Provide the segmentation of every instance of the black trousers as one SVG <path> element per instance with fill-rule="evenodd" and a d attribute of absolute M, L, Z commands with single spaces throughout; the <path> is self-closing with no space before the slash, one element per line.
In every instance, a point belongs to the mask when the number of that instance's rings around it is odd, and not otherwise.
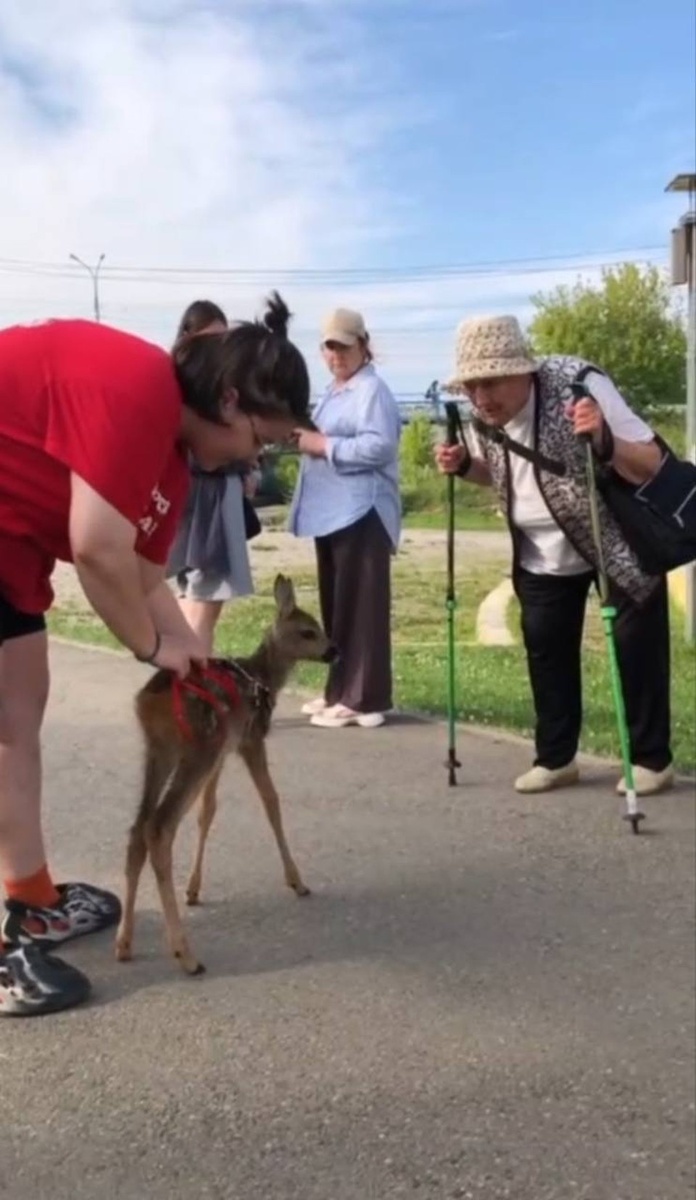
<path fill-rule="evenodd" d="M 372 509 L 365 517 L 352 525 L 335 533 L 315 540 L 318 569 L 318 583 L 322 619 L 326 633 L 337 646 L 340 656 L 330 668 L 325 695 L 328 705 L 341 703 L 357 712 L 387 712 L 392 706 L 392 686 L 390 620 L 391 598 L 390 590 L 391 546 L 388 534 L 376 512 Z"/>
<path fill-rule="evenodd" d="M 587 597 L 594 578 L 592 574 L 565 577 L 533 574 L 522 570 L 515 571 L 515 588 L 521 607 L 521 625 L 536 713 L 536 763 L 554 770 L 569 763 L 576 755 L 582 723 L 581 645 Z M 611 593 L 617 612 L 614 627 L 620 672 L 623 686 L 633 764 L 659 771 L 670 765 L 670 656 L 668 595 L 665 579 L 645 604 L 639 607 L 622 593 Z"/>

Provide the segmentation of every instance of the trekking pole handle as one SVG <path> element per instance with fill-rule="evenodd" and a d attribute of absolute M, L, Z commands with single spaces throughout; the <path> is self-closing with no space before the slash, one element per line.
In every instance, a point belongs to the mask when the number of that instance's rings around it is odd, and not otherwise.
<path fill-rule="evenodd" d="M 585 384 L 581 382 L 574 382 L 571 386 L 571 390 L 573 397 L 574 403 L 584 398 L 593 399 Z M 589 444 L 592 440 L 592 433 L 582 433 L 577 435 L 580 442 Z"/>
<path fill-rule="evenodd" d="M 459 416 L 456 402 L 449 401 L 445 403 L 447 433 L 446 438 L 446 444 L 449 446 L 454 446 L 458 444 L 459 440 Z"/>
<path fill-rule="evenodd" d="M 587 445 L 592 445 L 594 456 L 600 464 L 609 464 L 614 456 L 614 438 L 611 429 L 605 419 L 602 428 L 602 435 L 600 447 L 595 447 L 592 433 L 585 433 L 577 435 L 580 442 Z M 574 402 L 584 398 L 594 400 L 592 394 L 583 382 L 574 382 L 571 387 Z"/>

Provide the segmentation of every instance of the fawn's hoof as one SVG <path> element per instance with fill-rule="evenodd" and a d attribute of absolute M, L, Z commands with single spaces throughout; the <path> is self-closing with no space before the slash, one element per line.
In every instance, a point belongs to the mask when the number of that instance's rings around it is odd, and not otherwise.
<path fill-rule="evenodd" d="M 299 898 L 307 897 L 311 895 L 311 889 L 301 881 L 298 881 L 290 884 L 291 887 Z"/>
<path fill-rule="evenodd" d="M 132 946 L 130 942 L 125 942 L 117 941 L 115 947 L 115 956 L 117 961 L 122 962 L 128 962 L 132 961 L 133 955 L 132 950 Z"/>
<path fill-rule="evenodd" d="M 186 904 L 189 906 L 196 906 L 200 903 L 198 891 L 187 891 L 186 896 Z"/>
<path fill-rule="evenodd" d="M 176 952 L 175 957 L 180 964 L 185 973 L 191 976 L 196 976 L 204 974 L 206 969 L 204 965 L 187 953 Z"/>

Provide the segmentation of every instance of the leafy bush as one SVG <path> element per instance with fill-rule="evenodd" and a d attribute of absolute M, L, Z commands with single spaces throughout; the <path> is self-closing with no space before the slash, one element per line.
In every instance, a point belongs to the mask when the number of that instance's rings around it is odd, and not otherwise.
<path fill-rule="evenodd" d="M 298 454 L 280 454 L 274 466 L 274 474 L 279 486 L 288 502 L 291 500 L 296 484 L 299 473 L 300 462 Z"/>
<path fill-rule="evenodd" d="M 433 428 L 425 414 L 413 417 L 402 433 L 400 448 L 400 466 L 402 479 L 407 480 L 418 476 L 420 472 L 425 471 L 432 475 L 436 474 L 433 456 Z"/>
<path fill-rule="evenodd" d="M 671 447 L 675 454 L 681 457 L 686 457 L 686 410 L 666 411 L 658 406 L 646 409 L 643 416 L 653 430 L 660 434 Z"/>

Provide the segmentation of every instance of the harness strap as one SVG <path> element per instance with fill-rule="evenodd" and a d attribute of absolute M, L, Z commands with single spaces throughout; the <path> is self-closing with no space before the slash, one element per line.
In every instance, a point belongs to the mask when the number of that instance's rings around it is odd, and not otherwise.
<path fill-rule="evenodd" d="M 236 681 L 228 671 L 224 671 L 208 663 L 206 668 L 196 667 L 200 682 L 190 677 L 183 679 L 176 677 L 172 689 L 172 701 L 175 719 L 180 733 L 186 740 L 195 741 L 195 733 L 186 713 L 185 698 L 186 694 L 196 696 L 210 706 L 220 715 L 224 713 L 227 707 L 224 701 L 210 687 L 211 683 L 218 685 L 227 696 L 231 708 L 235 708 L 240 702 L 240 693 Z"/>

